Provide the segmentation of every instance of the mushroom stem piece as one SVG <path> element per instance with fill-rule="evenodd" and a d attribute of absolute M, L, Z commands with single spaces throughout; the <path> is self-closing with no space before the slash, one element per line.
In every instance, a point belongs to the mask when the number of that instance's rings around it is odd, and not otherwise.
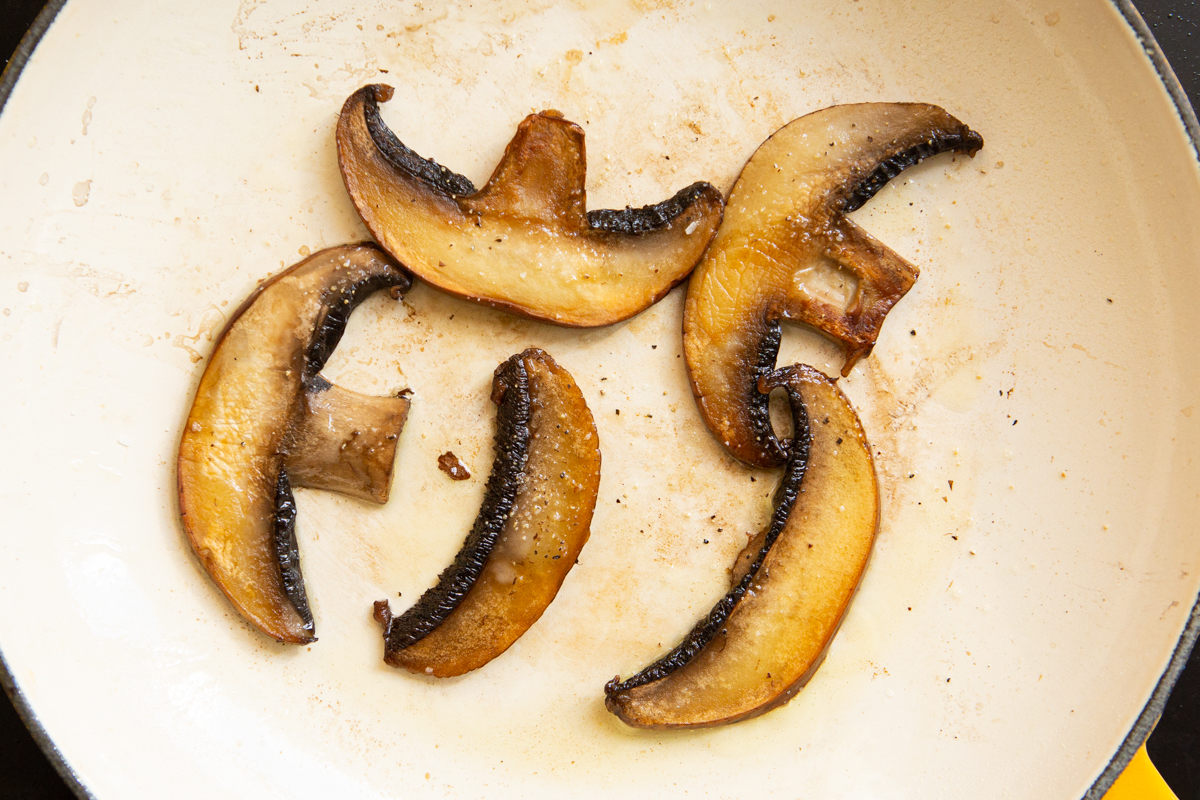
<path fill-rule="evenodd" d="M 354 245 L 322 250 L 263 284 L 232 317 L 209 359 L 183 430 L 177 465 L 178 496 L 184 529 L 204 568 L 246 619 L 277 640 L 301 644 L 314 640 L 314 625 L 299 567 L 292 486 L 322 488 L 381 503 L 387 501 L 397 441 L 410 405 L 405 397 L 365 397 L 330 384 L 318 374 L 341 337 L 353 308 L 377 289 L 408 290 L 412 278 L 381 251 L 370 245 Z"/>

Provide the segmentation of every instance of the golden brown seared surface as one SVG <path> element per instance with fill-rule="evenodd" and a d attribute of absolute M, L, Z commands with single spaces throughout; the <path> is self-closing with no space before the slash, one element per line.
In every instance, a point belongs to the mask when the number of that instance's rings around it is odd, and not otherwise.
<path fill-rule="evenodd" d="M 795 120 L 772 135 L 747 162 L 730 195 L 722 225 L 690 281 L 684 317 L 685 356 L 697 402 L 709 428 L 736 458 L 757 467 L 780 465 L 786 456 L 770 427 L 765 398 L 756 389 L 757 380 L 774 369 L 780 335 L 779 320 L 804 322 L 845 345 L 844 375 L 872 349 L 885 316 L 915 282 L 919 270 L 844 216 L 864 203 L 892 177 L 926 157 L 945 151 L 973 153 L 983 146 L 981 137 L 936 105 L 875 103 L 831 107 Z M 825 282 L 845 287 L 843 297 L 825 290 Z"/>
<path fill-rule="evenodd" d="M 721 194 L 708 183 L 693 184 L 657 206 L 621 211 L 586 212 L 584 131 L 551 110 L 524 119 L 487 184 L 478 191 L 467 179 L 420 157 L 403 145 L 379 118 L 377 103 L 391 98 L 392 88 L 375 84 L 358 90 L 344 104 L 337 130 L 339 162 L 347 191 L 372 235 L 388 251 L 423 280 L 454 295 L 537 319 L 574 327 L 604 326 L 634 315 L 657 301 L 691 272 L 719 225 L 723 206 Z"/>
<path fill-rule="evenodd" d="M 262 285 L 233 318 L 219 340 L 202 377 L 180 443 L 177 471 L 179 499 L 184 527 L 196 553 L 211 577 L 248 620 L 279 641 L 301 643 L 313 640 L 313 626 L 295 553 L 294 514 L 290 485 L 329 489 L 378 502 L 386 501 L 397 439 L 407 414 L 408 400 L 402 397 L 365 397 L 331 385 L 316 375 L 343 332 L 350 310 L 374 290 L 387 287 L 407 289 L 412 279 L 375 246 L 355 245 L 321 251 Z"/>
<path fill-rule="evenodd" d="M 732 722 L 755 716 L 787 702 L 812 677 L 844 616 L 866 566 L 878 522 L 878 491 L 870 448 L 856 414 L 835 384 L 816 370 L 801 366 L 777 372 L 771 381 L 789 390 L 797 432 L 803 432 L 807 414 L 808 442 L 798 433 L 777 497 L 772 526 L 750 542 L 733 567 L 733 589 L 677 650 L 631 679 L 606 686 L 608 708 L 631 726 L 658 728 L 697 727 Z"/>
<path fill-rule="evenodd" d="M 471 536 L 456 561 L 441 577 L 438 585 L 404 615 L 392 619 L 386 601 L 375 604 L 377 618 L 385 624 L 386 662 L 415 672 L 440 677 L 458 675 L 480 667 L 505 651 L 537 620 L 552 601 L 588 539 L 598 491 L 601 461 L 597 432 L 585 400 L 571 376 L 541 350 L 528 349 L 498 370 L 502 421 L 496 469 L 519 469 L 511 498 L 495 497 L 506 493 L 494 473 L 489 482 L 489 493 Z M 457 598 L 449 586 L 474 564 L 481 568 Z M 475 536 L 494 518 L 499 523 L 495 537 Z M 433 602 L 436 593 L 445 589 L 447 597 Z M 511 503 L 500 510 L 496 507 L 506 499 Z"/>

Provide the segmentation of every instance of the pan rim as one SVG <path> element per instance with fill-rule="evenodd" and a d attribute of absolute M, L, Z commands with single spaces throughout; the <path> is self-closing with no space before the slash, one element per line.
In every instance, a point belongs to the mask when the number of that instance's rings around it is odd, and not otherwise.
<path fill-rule="evenodd" d="M 1187 663 L 1200 632 L 1200 597 L 1198 597 L 1166 669 L 1156 685 L 1149 700 L 1115 754 L 1084 796 L 1083 800 L 1101 800 L 1149 736 L 1162 713 L 1173 688 Z M 1133 30 L 1169 95 L 1184 126 L 1191 144 L 1193 157 L 1200 161 L 1200 123 L 1191 102 L 1148 25 L 1131 0 L 1111 0 L 1126 22 Z"/>
<path fill-rule="evenodd" d="M 34 740 L 65 783 L 80 800 L 96 800 L 94 796 L 84 784 L 53 741 L 18 685 L 11 669 L 0 648 L 0 684 Z M 66 0 L 49 0 L 24 35 L 9 63 L 0 75 L 0 113 L 1 115 L 20 76 L 36 48 L 65 5 Z"/>
<path fill-rule="evenodd" d="M 1122 743 L 1081 800 L 1101 800 L 1151 733 L 1200 636 L 1200 598 L 1198 596 L 1166 668 L 1134 724 Z M 1200 162 L 1200 121 L 1191 102 L 1148 25 L 1131 0 L 1109 0 L 1133 31 L 1169 96 L 1191 142 L 1193 158 Z M 0 647 L 0 684 L 35 741 L 66 784 L 80 800 L 95 800 L 95 796 L 84 784 L 53 741 L 21 690 Z M 0 74 L 0 114 L 2 114 L 18 80 L 44 35 L 56 19 L 68 0 L 49 0 L 22 38 L 6 68 Z"/>

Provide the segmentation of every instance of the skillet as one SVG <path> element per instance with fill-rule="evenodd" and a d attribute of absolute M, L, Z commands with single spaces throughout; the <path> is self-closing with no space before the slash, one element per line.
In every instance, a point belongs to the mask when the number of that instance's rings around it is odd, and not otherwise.
<path fill-rule="evenodd" d="M 956 404 L 960 404 L 963 402 L 961 397 L 950 397 L 949 395 L 954 395 L 954 391 L 958 391 L 952 385 L 952 389 L 946 390 L 943 389 L 942 401 L 947 401 L 942 403 L 943 405 L 947 405 L 950 411 L 954 411 L 954 408 L 949 408 Z M 792 353 L 800 353 L 800 351 L 806 351 L 806 353 L 811 350 L 811 353 L 815 353 L 816 355 L 820 355 L 820 349 L 817 348 L 816 345 L 812 345 L 812 343 L 804 342 L 794 342 L 792 345 Z M 1049 20 L 1053 12 L 1049 12 L 1044 15 L 1046 29 L 1047 28 L 1057 28 L 1058 23 L 1055 23 L 1055 25 L 1050 25 Z M 1169 680 L 1163 679 L 1167 682 L 1160 682 L 1159 686 L 1159 690 L 1157 690 L 1157 694 L 1162 694 L 1163 691 L 1165 691 L 1165 686 L 1168 685 Z M 873 224 L 881 225 L 887 222 L 887 215 L 883 215 L 881 212 L 881 219 L 877 219 Z M 1081 347 L 1087 348 L 1087 345 L 1079 342 L 1073 342 L 1066 346 L 1074 350 L 1076 345 L 1081 345 Z M 1141 738 L 1138 733 L 1138 729 L 1135 728 L 1133 734 L 1130 734 L 1130 740 Z M 1051 341 L 1050 345 L 1044 341 L 1039 343 L 1044 347 L 1050 349 L 1054 348 L 1054 344 L 1053 346 Z M 1033 241 L 1032 243 L 1034 251 L 1038 251 L 1037 250 L 1041 242 L 1037 241 Z M 864 403 L 870 403 L 872 398 L 868 396 L 865 396 L 862 398 Z M 1181 606 L 1186 609 L 1190 606 L 1190 602 L 1184 601 Z M 1141 397 L 1141 390 L 1139 390 L 1134 392 L 1136 396 Z M 1068 576 L 1069 575 L 1073 577 L 1079 577 L 1073 572 L 1068 572 Z M 1094 100 L 1094 98 L 1088 97 L 1085 91 L 1085 100 Z M 1180 656 L 1175 656 L 1175 663 L 1180 662 Z M 636 181 L 634 179 L 630 179 L 630 186 L 634 185 Z M 562 341 L 565 345 L 565 339 L 554 339 L 555 342 Z M 1003 25 L 1004 23 L 1002 18 L 1001 22 L 995 23 L 990 23 L 992 24 Z M 914 179 L 912 184 L 917 184 L 919 187 L 918 180 Z M 1164 614 L 1165 618 L 1171 619 L 1169 614 Z M 1166 670 L 1166 675 L 1170 676 L 1170 669 Z M 1040 517 L 1039 513 L 1034 513 L 1034 517 Z M 1062 55 L 1057 55 L 1056 53 L 1055 58 L 1062 58 Z M 1096 31 L 1087 31 L 1091 34 L 1096 34 Z M 936 199 L 940 199 L 934 193 L 934 196 L 930 196 Z M 1153 326 L 1153 320 L 1151 320 L 1150 323 L 1146 323 L 1151 326 Z M 1065 369 L 1067 368 L 1062 365 L 1056 365 L 1057 367 L 1061 367 Z M 1056 571 L 1055 577 L 1062 574 Z M 1107 599 L 1104 599 L 1103 602 L 1113 602 Z M 1066 611 L 1068 614 L 1072 608 L 1067 608 Z M 1162 508 L 1161 510 L 1159 506 L 1158 512 L 1162 514 Z M 1184 643 L 1187 643 L 1187 637 L 1184 637 Z M 813 348 L 810 350 L 805 350 L 806 346 L 807 347 Z M 1075 569 L 1075 565 L 1073 563 L 1072 567 L 1073 571 Z M 919 69 L 912 72 L 920 73 Z M 1103 160 L 1102 156 L 1102 163 L 1100 166 L 1104 167 Z M 877 565 L 873 566 L 872 565 L 872 569 L 876 569 Z M 529 331 L 520 331 L 523 333 L 529 333 Z M 1096 788 L 1093 787 L 1093 793 L 1096 792 Z M 978 126 L 983 127 L 982 121 Z M 1012 166 L 1013 162 L 1009 162 L 1009 166 Z M 1145 235 L 1145 231 L 1141 231 L 1142 235 Z M 958 324 L 962 324 L 962 320 L 960 319 Z M 1062 17 L 1060 11 L 1060 21 L 1061 22 Z M 1046 44 L 1046 47 L 1050 47 L 1050 44 Z M 1055 48 L 1061 48 L 1056 44 Z M 1037 385 L 1037 381 L 1034 381 L 1034 385 Z M 1190 417 L 1186 415 L 1186 419 L 1190 419 Z M 1066 603 L 1070 606 L 1070 600 Z M 1179 606 L 1173 606 L 1170 608 L 1176 608 Z M 1106 780 L 1103 776 L 1100 780 Z M 873 389 L 877 389 L 877 386 L 871 388 Z M 1179 601 L 1173 600 L 1170 602 L 1177 602 Z M 906 74 L 910 74 L 910 73 L 902 71 Z M 926 80 L 928 80 L 928 76 L 925 76 Z M 535 335 L 540 335 L 540 333 L 535 333 Z M 1035 370 L 1033 374 L 1038 374 Z M 1045 307 L 1045 303 L 1043 303 L 1043 308 Z M 1128 435 L 1123 432 L 1122 435 Z M 961 487 L 961 478 L 959 484 Z M 1078 607 L 1074 610 L 1080 610 Z M 1027 252 L 1027 247 L 1026 250 L 1027 254 L 1032 254 Z M 1083 320 L 1074 320 L 1077 321 L 1085 321 Z M 1055 388 L 1059 391 L 1062 389 Z M 1104 529 L 1105 530 L 1109 530 L 1112 528 Z M 736 170 L 736 166 L 732 169 Z M 552 337 L 553 339 L 553 335 L 547 335 Z M 1176 391 L 1178 391 L 1178 387 L 1176 387 Z M 1183 392 L 1185 396 L 1187 392 Z M 1052 642 L 1049 644 L 1057 644 Z M 924 188 L 930 188 L 928 187 L 921 187 Z M 1002 167 L 997 169 L 1003 169 Z M 726 169 L 728 173 L 728 168 L 726 168 Z M 926 172 L 930 172 L 927 169 Z M 934 191 L 933 189 L 928 191 Z M 886 199 L 885 197 L 880 199 Z M 897 199 L 892 201 L 898 201 Z M 942 263 L 939 260 L 938 263 Z M 192 333 L 189 330 L 188 333 Z M 1013 333 L 1010 330 L 1009 333 Z M 937 392 L 931 392 L 931 394 Z M 946 392 L 949 392 L 948 396 Z M 1068 471 L 1067 469 L 1062 471 Z M 1013 491 L 1016 491 L 1015 487 Z M 1163 672 L 1160 669 L 1159 672 Z M 945 102 L 950 102 L 948 101 L 942 101 Z M 495 321 L 493 320 L 487 320 L 490 321 Z M 1128 391 L 1133 391 L 1132 389 Z M 1133 427 L 1138 427 L 1137 425 Z M 1096 480 L 1095 478 L 1091 480 Z M 1123 569 L 1119 571 L 1124 571 Z M 1159 621 L 1164 621 L 1163 619 Z M 1078 542 L 1075 544 L 1078 545 Z M 958 599 L 961 600 L 961 597 Z M 1071 711 L 1074 712 L 1074 709 Z M 1068 15 L 1068 19 L 1070 18 Z M 1180 612 L 1181 614 L 1184 612 Z M 982 378 L 979 379 L 982 380 Z M 1170 381 L 1167 382 L 1170 383 Z M 1180 424 L 1183 425 L 1183 423 Z M 1033 568 L 1036 569 L 1036 567 Z M 930 179 L 925 179 L 928 180 Z M 1069 318 L 1069 313 L 1068 316 Z M 1069 373 L 1069 368 L 1068 371 Z M 1128 385 L 1127 388 L 1128 390 Z M 868 394 L 869 396 L 869 391 Z M 861 602 L 863 601 L 858 601 Z M 90 294 L 90 290 L 89 291 Z"/>

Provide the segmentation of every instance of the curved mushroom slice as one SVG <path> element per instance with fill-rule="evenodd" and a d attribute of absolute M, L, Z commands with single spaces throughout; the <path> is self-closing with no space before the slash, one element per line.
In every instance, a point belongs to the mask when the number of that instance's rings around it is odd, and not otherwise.
<path fill-rule="evenodd" d="M 844 616 L 867 563 L 878 520 L 878 498 L 875 472 L 868 444 L 856 414 L 834 383 L 811 367 L 799 366 L 776 372 L 768 381 L 788 390 L 796 432 L 785 473 L 775 495 L 775 509 L 769 526 L 747 545 L 733 568 L 733 588 L 672 652 L 624 683 L 615 679 L 605 687 L 607 707 L 629 725 L 654 728 L 699 727 L 733 722 L 759 715 L 787 702 L 813 675 Z"/>
<path fill-rule="evenodd" d="M 695 183 L 660 204 L 643 208 L 586 212 L 584 131 L 551 110 L 524 119 L 486 186 L 477 191 L 468 179 L 421 157 L 401 143 L 380 118 L 378 102 L 391 99 L 393 88 L 379 84 L 361 88 L 344 103 L 337 129 L 339 163 L 347 190 L 364 222 L 381 245 L 425 281 L 454 295 L 536 319 L 574 327 L 593 327 L 617 322 L 644 310 L 684 279 L 696 264 L 720 223 L 723 205 L 721 193 L 707 183 Z"/>
<path fill-rule="evenodd" d="M 601 458 L 593 418 L 573 378 L 542 351 L 532 348 L 509 359 L 496 370 L 492 399 L 498 403 L 496 455 L 482 507 L 472 530 L 452 565 L 443 572 L 437 583 L 403 614 L 393 618 L 387 600 L 375 602 L 374 617 L 384 625 L 386 663 L 436 677 L 456 676 L 482 666 L 509 648 L 542 614 L 554 597 L 588 538 L 598 490 Z"/>
<path fill-rule="evenodd" d="M 405 397 L 366 397 L 329 384 L 317 374 L 341 338 L 352 309 L 376 289 L 391 287 L 396 294 L 408 290 L 412 278 L 381 251 L 371 245 L 352 245 L 319 252 L 263 284 L 234 315 L 219 340 L 202 377 L 180 443 L 177 472 L 179 502 L 184 527 L 199 558 L 215 582 L 249 621 L 277 640 L 296 643 L 312 642 L 314 634 L 296 549 L 293 485 L 329 489 L 381 503 L 387 499 L 396 444 L 410 404 Z"/>
<path fill-rule="evenodd" d="M 781 128 L 756 151 L 734 184 L 722 226 L 690 282 L 684 315 L 684 347 L 694 394 L 708 426 L 734 457 L 753 466 L 765 467 L 783 464 L 786 455 L 770 426 L 767 397 L 756 391 L 756 382 L 775 368 L 783 318 L 806 323 L 846 346 L 843 376 L 872 349 L 886 314 L 914 283 L 919 270 L 844 216 L 861 206 L 902 170 L 932 155 L 948 151 L 972 155 L 984 145 L 980 136 L 938 106 L 915 104 L 839 105 L 802 117 Z M 851 289 L 848 303 L 822 290 L 822 279 L 832 275 Z"/>

